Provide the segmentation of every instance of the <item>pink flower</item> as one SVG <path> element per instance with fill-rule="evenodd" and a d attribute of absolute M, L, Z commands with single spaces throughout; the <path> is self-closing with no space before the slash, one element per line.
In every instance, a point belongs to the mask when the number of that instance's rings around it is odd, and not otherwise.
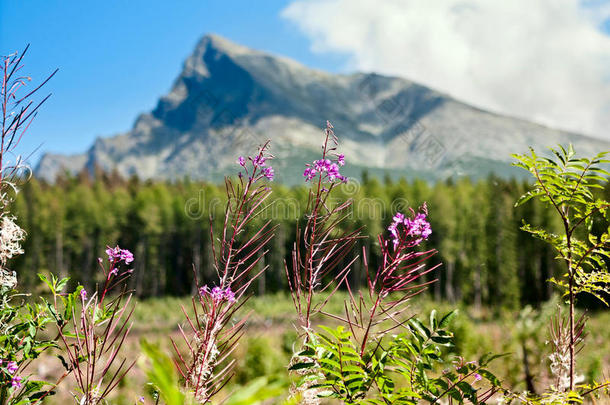
<path fill-rule="evenodd" d="M 118 246 L 111 248 L 107 246 L 106 253 L 110 262 L 117 262 L 124 261 L 127 265 L 133 262 L 134 258 L 133 254 L 127 249 L 122 249 Z"/>
<path fill-rule="evenodd" d="M 10 374 L 14 374 L 18 369 L 19 368 L 16 362 L 14 361 L 9 361 L 7 364 L 7 372 Z"/>
<path fill-rule="evenodd" d="M 220 302 L 225 300 L 232 303 L 236 301 L 234 294 L 229 287 L 223 289 L 220 287 L 216 286 L 211 289 L 207 286 L 204 286 L 199 289 L 199 293 L 202 297 L 206 295 L 212 298 L 212 300 L 216 302 Z"/>
<path fill-rule="evenodd" d="M 339 154 L 337 160 L 338 165 L 340 166 L 344 166 L 345 164 L 345 158 L 344 154 Z"/>
<path fill-rule="evenodd" d="M 18 376 L 14 376 L 11 380 L 11 384 L 12 388 L 21 388 L 22 384 L 21 385 L 22 377 Z"/>
<path fill-rule="evenodd" d="M 254 166 L 265 166 L 266 157 L 261 155 L 254 157 L 253 162 Z"/>
<path fill-rule="evenodd" d="M 306 181 L 308 181 L 312 179 L 316 176 L 317 172 L 314 168 L 307 167 L 304 172 L 303 175 L 306 179 Z"/>
<path fill-rule="evenodd" d="M 328 177 L 330 180 L 334 180 L 340 176 L 338 164 L 333 163 L 329 165 L 327 170 L 328 172 Z"/>
<path fill-rule="evenodd" d="M 333 181 L 338 180 L 343 183 L 347 182 L 347 178 L 339 173 L 339 166 L 343 166 L 345 164 L 344 155 L 338 155 L 337 164 L 328 159 L 322 159 L 316 160 L 311 164 L 307 164 L 303 176 L 305 177 L 305 181 L 310 181 L 318 174 L 320 174 L 329 181 Z"/>
<path fill-rule="evenodd" d="M 227 301 L 231 302 L 235 302 L 236 300 L 234 293 L 229 289 L 231 288 L 227 288 L 224 293 L 224 297 Z"/>
<path fill-rule="evenodd" d="M 83 288 L 80 292 L 80 296 L 83 301 L 85 301 L 87 298 L 87 291 Z"/>
<path fill-rule="evenodd" d="M 274 170 L 272 167 L 268 167 L 263 169 L 263 174 L 268 180 L 273 181 L 274 177 Z"/>
<path fill-rule="evenodd" d="M 475 381 L 479 381 L 482 380 L 482 376 L 480 374 L 476 373 L 475 372 L 474 377 Z"/>
<path fill-rule="evenodd" d="M 399 212 L 395 214 L 388 228 L 392 236 L 392 240 L 395 247 L 399 244 L 401 239 L 401 232 L 398 227 L 402 227 L 402 238 L 406 238 L 408 237 L 412 239 L 411 246 L 417 245 L 430 236 L 432 232 L 430 224 L 426 219 L 427 209 L 425 205 L 421 207 L 422 212 L 417 213 L 413 219 L 405 217 L 405 215 Z"/>
<path fill-rule="evenodd" d="M 404 222 L 405 217 L 403 213 L 397 212 L 393 218 L 394 223 L 400 223 Z"/>
<path fill-rule="evenodd" d="M 240 166 L 244 167 L 245 165 L 245 158 L 243 156 L 239 156 L 237 162 Z"/>
<path fill-rule="evenodd" d="M 424 239 L 428 238 L 432 232 L 429 222 L 426 219 L 426 215 L 422 213 L 418 213 L 413 220 L 405 219 L 404 223 L 408 230 L 408 234 L 414 236 L 420 236 Z"/>

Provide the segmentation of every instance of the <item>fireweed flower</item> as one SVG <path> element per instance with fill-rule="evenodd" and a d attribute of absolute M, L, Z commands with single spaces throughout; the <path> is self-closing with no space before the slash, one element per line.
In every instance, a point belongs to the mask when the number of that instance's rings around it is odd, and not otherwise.
<path fill-rule="evenodd" d="M 420 236 L 424 239 L 428 238 L 432 231 L 430 225 L 426 219 L 426 215 L 422 213 L 416 215 L 415 220 L 405 219 L 404 223 L 408 231 L 408 235 L 413 236 Z"/>
<path fill-rule="evenodd" d="M 246 164 L 246 158 L 243 156 L 239 156 L 237 160 L 238 164 L 245 169 L 245 176 L 241 171 L 237 174 L 240 179 L 247 178 L 249 182 L 255 182 L 264 177 L 273 182 L 275 174 L 274 170 L 271 166 L 267 166 L 267 160 L 273 159 L 273 155 L 265 155 L 261 153 L 253 157 L 249 155 L 247 159 L 252 162 L 252 167 L 249 169 Z"/>
<path fill-rule="evenodd" d="M 18 366 L 16 362 L 14 361 L 9 361 L 7 364 L 7 372 L 12 375 L 13 374 L 18 370 Z"/>
<path fill-rule="evenodd" d="M 319 171 L 327 171 L 331 163 L 331 161 L 327 159 L 321 159 L 313 162 L 315 169 Z"/>
<path fill-rule="evenodd" d="M 221 301 L 223 298 L 224 300 L 224 290 L 219 287 L 214 287 L 211 291 L 209 295 L 216 301 Z"/>
<path fill-rule="evenodd" d="M 394 242 L 395 246 L 398 242 L 398 229 L 397 231 L 398 223 L 396 222 L 394 222 L 388 226 L 388 229 L 392 235 Z"/>
<path fill-rule="evenodd" d="M 398 213 L 397 212 L 393 218 L 394 223 L 399 223 L 404 222 L 405 218 L 404 214 L 403 214 L 399 212 Z"/>
<path fill-rule="evenodd" d="M 333 180 L 339 177 L 340 176 L 338 164 L 333 163 L 329 166 L 328 171 L 328 176 L 330 180 Z"/>
<path fill-rule="evenodd" d="M 231 290 L 230 288 L 226 288 L 224 294 L 225 299 L 231 303 L 236 301 L 235 295 L 234 294 Z"/>
<path fill-rule="evenodd" d="M 425 205 L 423 205 L 420 212 L 416 214 L 413 211 L 414 218 L 412 219 L 399 212 L 394 215 L 392 223 L 388 226 L 388 230 L 391 234 L 393 243 L 395 247 L 400 243 L 401 239 L 412 238 L 411 246 L 416 246 L 431 235 L 432 232 L 430 224 L 427 220 L 427 209 Z"/>
<path fill-rule="evenodd" d="M 329 181 L 334 182 L 334 181 L 347 182 L 347 178 L 339 173 L 339 167 L 345 165 L 345 158 L 343 154 L 337 155 L 337 160 L 334 162 L 329 159 L 322 159 L 316 160 L 310 164 L 306 164 L 306 168 L 303 174 L 306 182 L 311 180 L 317 176 L 318 174 Z"/>
<path fill-rule="evenodd" d="M 204 286 L 199 289 L 199 293 L 202 297 L 207 295 L 211 297 L 213 301 L 217 302 L 227 301 L 232 303 L 236 301 L 234 293 L 231 291 L 230 287 L 223 289 L 217 286 L 210 289 L 209 286 Z"/>
<path fill-rule="evenodd" d="M 317 172 L 314 168 L 307 167 L 304 172 L 303 175 L 306 179 L 306 181 L 308 181 L 312 179 L 316 176 Z"/>
<path fill-rule="evenodd" d="M 254 156 L 253 162 L 254 166 L 265 166 L 266 158 L 265 156 L 259 155 L 255 157 Z"/>
<path fill-rule="evenodd" d="M 127 265 L 131 263 L 134 259 L 133 255 L 130 251 L 126 249 L 121 249 L 118 245 L 114 248 L 107 246 L 106 252 L 109 261 L 117 263 L 122 261 Z"/>
<path fill-rule="evenodd" d="M 22 384 L 21 385 L 22 377 L 18 376 L 14 376 L 11 380 L 11 387 L 14 388 L 21 388 Z"/>
<path fill-rule="evenodd" d="M 344 154 L 339 154 L 337 158 L 337 164 L 340 166 L 344 166 L 345 164 L 345 158 Z"/>
<path fill-rule="evenodd" d="M 268 167 L 263 169 L 263 175 L 268 179 L 271 181 L 273 181 L 274 177 L 274 170 L 272 167 Z"/>

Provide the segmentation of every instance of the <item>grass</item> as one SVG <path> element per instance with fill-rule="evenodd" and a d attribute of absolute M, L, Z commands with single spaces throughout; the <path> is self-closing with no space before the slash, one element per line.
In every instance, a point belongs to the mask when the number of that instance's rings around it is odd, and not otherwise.
<path fill-rule="evenodd" d="M 476 310 L 470 307 L 459 307 L 460 314 L 453 322 L 451 329 L 455 333 L 458 344 L 453 352 L 469 360 L 476 359 L 486 352 L 505 353 L 509 355 L 493 363 L 492 370 L 510 386 L 523 390 L 524 386 L 522 341 L 528 349 L 529 364 L 535 379 L 535 385 L 541 388 L 549 381 L 548 358 L 550 347 L 546 342 L 548 318 L 555 308 L 557 302 L 549 302 L 538 312 L 530 312 L 526 309 L 518 313 L 495 313 L 489 310 Z M 252 297 L 244 307 L 244 313 L 250 313 L 246 334 L 235 353 L 237 360 L 234 379 L 226 392 L 230 392 L 260 376 L 267 375 L 272 380 L 278 376 L 282 378 L 286 377 L 286 369 L 298 332 L 293 325 L 293 310 L 291 298 L 286 294 L 274 294 L 261 297 Z M 173 354 L 169 337 L 178 338 L 177 325 L 184 322 L 181 306 L 191 315 L 192 311 L 190 298 L 167 297 L 150 299 L 138 302 L 133 316 L 134 328 L 123 352 L 131 359 L 137 359 L 141 338 L 158 345 L 168 354 Z M 599 378 L 610 369 L 610 310 L 590 314 L 586 345 L 580 355 L 578 365 L 579 373 L 588 378 Z M 137 398 L 149 389 L 145 376 L 146 362 L 141 357 L 118 391 L 112 403 L 123 404 L 134 404 Z M 433 302 L 421 296 L 412 300 L 411 314 L 426 319 L 431 309 L 435 308 L 440 312 L 447 312 L 454 307 L 450 304 Z M 341 312 L 345 295 L 339 293 L 329 301 L 326 310 L 333 313 Z M 63 403 L 69 394 L 65 388 L 50 403 Z M 47 371 L 51 374 L 56 373 L 58 361 L 49 358 Z M 327 318 L 316 317 L 316 323 L 330 323 Z"/>

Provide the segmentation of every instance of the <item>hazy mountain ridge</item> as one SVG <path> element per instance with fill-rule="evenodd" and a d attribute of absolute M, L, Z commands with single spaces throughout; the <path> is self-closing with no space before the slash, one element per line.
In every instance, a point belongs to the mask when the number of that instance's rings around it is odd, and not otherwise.
<path fill-rule="evenodd" d="M 589 154 L 610 149 L 609 142 L 548 128 L 526 121 L 487 112 L 458 101 L 444 94 L 401 78 L 361 73 L 335 75 L 307 68 L 291 60 L 249 49 L 212 34 L 203 38 L 186 61 L 169 94 L 161 98 L 153 111 L 139 116 L 130 131 L 110 138 L 98 138 L 86 154 L 70 156 L 47 154 L 41 159 L 36 172 L 42 178 L 53 179 L 63 170 L 75 171 L 96 165 L 107 170 L 116 169 L 124 175 L 136 174 L 142 178 L 174 179 L 188 175 L 193 178 L 218 179 L 228 166 L 235 166 L 236 155 L 247 153 L 267 139 L 271 139 L 274 154 L 280 158 L 275 163 L 277 180 L 292 183 L 298 179 L 305 160 L 316 155 L 320 148 L 322 128 L 327 118 L 334 124 L 353 176 L 366 167 L 378 173 L 386 170 L 396 175 L 416 175 L 432 179 L 455 175 L 485 176 L 492 170 L 503 176 L 513 172 L 507 165 L 513 152 L 525 152 L 529 145 L 539 149 L 572 142 L 580 153 Z"/>

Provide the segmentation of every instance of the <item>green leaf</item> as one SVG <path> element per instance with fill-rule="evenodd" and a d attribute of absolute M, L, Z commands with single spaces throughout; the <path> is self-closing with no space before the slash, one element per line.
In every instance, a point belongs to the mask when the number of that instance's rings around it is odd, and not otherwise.
<path fill-rule="evenodd" d="M 438 321 L 437 323 L 436 314 L 437 312 L 434 308 L 430 313 L 429 320 L 430 318 L 430 326 L 431 330 L 436 330 L 438 326 Z"/>
<path fill-rule="evenodd" d="M 440 322 L 439 323 L 439 328 L 443 329 L 447 328 L 453 319 L 457 316 L 458 312 L 458 310 L 456 309 L 443 316 Z"/>
<path fill-rule="evenodd" d="M 430 330 L 424 326 L 422 322 L 416 318 L 412 318 L 409 322 L 410 325 L 417 330 L 420 335 L 426 338 L 430 338 L 431 334 Z"/>
<path fill-rule="evenodd" d="M 479 368 L 478 373 L 479 374 L 488 381 L 494 386 L 498 387 L 502 385 L 500 381 L 494 374 L 489 371 L 485 369 L 480 369 Z"/>

